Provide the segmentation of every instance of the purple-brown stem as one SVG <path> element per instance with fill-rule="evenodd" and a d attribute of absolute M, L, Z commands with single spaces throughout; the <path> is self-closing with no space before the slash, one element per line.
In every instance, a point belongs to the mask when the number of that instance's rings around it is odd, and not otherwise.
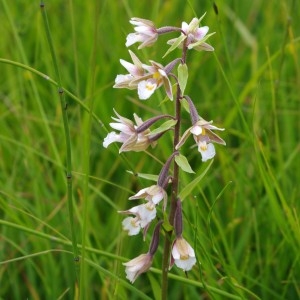
<path fill-rule="evenodd" d="M 172 243 L 172 239 L 173 229 L 172 231 L 166 232 L 164 248 L 163 256 L 162 269 L 162 294 L 161 300 L 167 300 L 168 280 L 168 275 L 170 256 L 171 249 Z M 173 176 L 171 192 L 171 199 L 169 219 L 169 223 L 173 226 L 174 218 L 177 205 L 178 194 L 179 184 L 179 168 L 175 161 L 174 163 Z M 177 122 L 174 128 L 173 153 L 176 151 L 176 146 L 178 143 L 180 138 L 181 118 L 181 105 L 180 100 L 182 99 L 182 95 L 180 87 L 177 81 L 177 88 L 175 104 L 175 118 Z M 186 56 L 187 52 L 186 41 L 183 47 L 182 56 L 181 60 L 183 64 L 186 63 Z"/>

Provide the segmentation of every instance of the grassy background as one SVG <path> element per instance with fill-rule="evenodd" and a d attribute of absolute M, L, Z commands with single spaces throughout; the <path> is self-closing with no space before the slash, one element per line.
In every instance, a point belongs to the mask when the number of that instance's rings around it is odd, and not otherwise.
<path fill-rule="evenodd" d="M 102 148 L 102 142 L 106 134 L 113 108 L 123 115 L 131 118 L 134 111 L 145 119 L 162 111 L 173 111 L 171 102 L 159 106 L 164 96 L 160 90 L 146 102 L 139 101 L 135 91 L 112 89 L 116 74 L 125 73 L 118 59 L 130 60 L 124 44 L 126 35 L 133 30 L 128 21 L 133 16 L 151 19 L 158 27 L 168 25 L 180 26 L 183 20 L 188 21 L 207 12 L 203 23 L 217 33 L 209 40 L 215 49 L 214 53 L 190 53 L 188 59 L 190 70 L 187 91 L 203 117 L 226 129 L 221 135 L 228 142 L 226 147 L 217 146 L 217 156 L 207 174 L 184 202 L 184 235 L 196 249 L 196 254 L 200 263 L 186 277 L 182 271 L 173 268 L 170 276 L 169 299 L 296 299 L 300 297 L 299 152 L 299 118 L 300 70 L 299 59 L 300 13 L 299 0 L 262 1 L 216 1 L 218 14 L 211 1 L 182 0 L 160 1 L 121 0 L 117 1 L 45 1 L 52 36 L 64 88 L 74 96 L 67 95 L 72 154 L 74 215 L 78 243 L 86 245 L 85 260 L 81 268 L 73 261 L 70 224 L 66 194 L 65 162 L 66 151 L 61 109 L 56 86 L 50 80 L 5 60 L 18 62 L 46 74 L 56 80 L 38 1 L 18 0 L 18 4 L 5 0 L 0 0 L 0 7 L 0 220 L 0 299 L 72 299 L 79 294 L 74 284 L 77 270 L 81 277 L 82 299 L 158 299 L 162 245 L 154 261 L 153 269 L 139 278 L 134 285 L 127 283 L 122 263 L 148 250 L 149 236 L 144 244 L 141 236 L 129 237 L 121 230 L 122 217 L 116 211 L 131 208 L 128 197 L 149 184 L 149 180 L 137 179 L 125 171 L 129 169 L 128 160 L 135 172 L 157 174 L 171 152 L 171 135 L 165 135 L 157 147 L 150 151 L 158 160 L 142 153 L 127 153 L 120 157 L 116 147 Z M 160 61 L 164 64 L 180 53 L 176 52 L 163 60 L 164 42 L 168 38 L 163 37 L 154 47 L 138 52 L 140 58 Z M 209 164 L 202 163 L 199 154 L 185 146 L 184 150 L 198 176 Z M 189 174 L 182 174 L 181 189 L 196 177 Z M 184 114 L 184 127 L 188 126 L 188 115 Z M 92 115 L 85 110 L 89 107 Z"/>

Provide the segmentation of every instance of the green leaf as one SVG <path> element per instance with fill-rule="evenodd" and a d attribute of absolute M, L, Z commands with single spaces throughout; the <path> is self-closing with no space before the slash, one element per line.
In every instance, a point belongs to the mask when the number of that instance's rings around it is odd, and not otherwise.
<path fill-rule="evenodd" d="M 177 122 L 177 120 L 170 119 L 172 120 L 169 120 L 165 122 L 159 127 L 155 129 L 148 134 L 146 135 L 151 135 L 156 134 L 167 131 L 169 129 L 173 127 Z"/>
<path fill-rule="evenodd" d="M 186 37 L 185 35 L 181 35 L 181 36 L 176 39 L 176 40 L 164 55 L 163 58 L 166 56 L 180 45 Z"/>
<path fill-rule="evenodd" d="M 186 99 L 184 98 L 180 100 L 180 102 L 182 106 L 186 111 L 186 112 L 190 113 L 190 110 L 189 105 Z"/>
<path fill-rule="evenodd" d="M 214 32 L 212 33 L 211 33 L 205 36 L 204 38 L 193 44 L 192 43 L 193 47 L 192 48 L 188 48 L 190 49 L 194 48 L 199 45 L 203 43 L 210 37 L 216 33 Z"/>
<path fill-rule="evenodd" d="M 126 172 L 135 176 L 149 180 L 156 181 L 158 180 L 158 175 L 149 174 L 143 173 L 134 173 L 131 171 L 127 170 Z"/>
<path fill-rule="evenodd" d="M 166 213 L 166 212 L 163 213 L 164 219 L 163 223 L 162 225 L 165 231 L 167 232 L 171 232 L 173 230 L 173 226 L 171 225 L 169 221 L 168 216 Z"/>
<path fill-rule="evenodd" d="M 184 171 L 188 173 L 195 173 L 192 169 L 187 159 L 184 155 L 179 154 L 178 156 L 175 156 L 175 160 L 178 166 Z"/>
<path fill-rule="evenodd" d="M 157 276 L 155 276 L 150 272 L 147 273 L 150 282 L 152 293 L 153 291 L 154 298 L 155 300 L 159 300 L 161 297 L 160 292 L 161 290 L 159 281 L 157 280 Z"/>
<path fill-rule="evenodd" d="M 185 90 L 188 78 L 188 68 L 186 64 L 179 64 L 178 69 L 178 80 L 182 95 L 183 93 L 184 95 L 184 90 Z"/>
<path fill-rule="evenodd" d="M 182 200 L 186 198 L 198 184 L 206 174 L 207 172 L 210 168 L 213 162 L 213 160 L 211 160 L 211 162 L 209 164 L 202 173 L 191 182 L 183 188 L 179 195 L 179 198 Z"/>

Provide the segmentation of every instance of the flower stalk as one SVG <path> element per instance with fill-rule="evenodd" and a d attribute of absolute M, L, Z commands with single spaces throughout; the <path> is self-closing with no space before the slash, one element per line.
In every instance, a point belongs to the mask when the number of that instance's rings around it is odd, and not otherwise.
<path fill-rule="evenodd" d="M 123 229 L 130 235 L 138 235 L 142 230 L 144 242 L 147 233 L 151 230 L 151 224 L 158 220 L 152 235 L 152 239 L 148 253 L 140 255 L 125 264 L 127 278 L 133 283 L 141 273 L 145 272 L 150 268 L 158 246 L 161 223 L 164 230 L 164 239 L 162 271 L 161 299 L 167 299 L 168 281 L 168 273 L 171 267 L 175 265 L 184 271 L 188 271 L 196 264 L 196 257 L 194 249 L 183 237 L 182 203 L 179 198 L 180 182 L 180 174 L 181 170 L 186 172 L 193 173 L 187 159 L 182 153 L 182 148 L 189 136 L 193 136 L 203 161 L 214 158 L 216 152 L 213 143 L 225 145 L 224 141 L 212 130 L 224 130 L 212 125 L 212 121 L 205 121 L 198 113 L 194 103 L 190 97 L 184 93 L 188 78 L 187 54 L 189 50 L 204 51 L 214 51 L 213 47 L 206 43 L 208 37 L 213 34 L 208 34 L 208 26 L 198 27 L 204 15 L 200 19 L 194 18 L 189 24 L 182 22 L 181 28 L 170 26 L 156 28 L 152 21 L 139 18 L 133 18 L 129 21 L 134 27 L 134 32 L 127 36 L 126 47 L 139 42 L 139 49 L 153 45 L 158 39 L 160 35 L 175 32 L 181 34 L 177 37 L 166 42 L 171 46 L 163 57 L 176 49 L 181 49 L 181 56 L 164 65 L 149 59 L 150 65 L 141 62 L 133 52 L 129 50 L 132 63 L 123 60 L 119 60 L 129 73 L 122 75 L 117 75 L 114 87 L 136 90 L 140 100 L 150 99 L 158 88 L 163 87 L 167 96 L 173 105 L 173 115 L 166 114 L 155 116 L 145 121 L 134 114 L 135 123 L 115 112 L 118 118 L 112 118 L 118 123 L 110 123 L 111 127 L 121 133 L 110 132 L 103 142 L 104 148 L 114 142 L 123 143 L 119 151 L 145 151 L 150 144 L 153 148 L 168 130 L 173 133 L 172 152 L 159 173 L 156 184 L 142 189 L 128 199 L 135 200 L 143 199 L 144 203 L 135 206 L 127 210 L 119 212 L 128 216 L 122 221 Z M 181 103 L 184 97 L 188 102 L 191 121 L 191 126 L 181 135 L 182 118 Z M 173 96 L 172 81 L 177 88 Z M 169 119 L 153 130 L 163 119 Z M 168 188 L 170 184 L 170 192 L 168 197 Z M 177 64 L 177 75 L 174 71 Z"/>

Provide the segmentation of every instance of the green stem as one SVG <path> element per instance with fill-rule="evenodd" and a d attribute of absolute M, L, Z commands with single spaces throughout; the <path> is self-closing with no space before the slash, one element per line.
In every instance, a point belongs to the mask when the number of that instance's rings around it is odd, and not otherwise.
<path fill-rule="evenodd" d="M 67 103 L 66 103 L 64 90 L 62 86 L 61 78 L 58 66 L 53 44 L 50 32 L 50 30 L 44 2 L 41 2 L 40 4 L 48 42 L 57 79 L 58 88 L 58 92 L 60 100 L 63 119 L 63 124 L 65 137 L 66 149 L 66 170 L 67 192 L 67 197 L 69 213 L 69 217 L 71 232 L 72 243 L 74 260 L 75 264 L 75 269 L 77 280 L 78 282 L 78 264 L 79 258 L 75 227 L 74 222 L 74 216 L 73 199 L 72 195 L 73 191 L 72 182 L 72 165 L 70 133 L 69 128 L 67 109 Z"/>
<path fill-rule="evenodd" d="M 90 201 L 89 202 L 90 167 L 90 156 L 91 138 L 92 122 L 93 118 L 94 96 L 88 98 L 88 103 L 89 113 L 86 122 L 84 122 L 85 133 L 84 146 L 84 151 L 85 155 L 83 160 L 85 173 L 83 195 L 83 208 L 82 235 L 81 242 L 82 240 L 81 262 L 80 279 L 79 294 L 79 298 L 83 300 L 88 298 L 88 290 L 85 278 L 87 278 L 86 269 L 86 246 L 88 238 L 87 230 L 88 220 L 88 216 Z M 95 22 L 94 33 L 94 42 L 91 59 L 90 66 L 96 66 L 97 48 L 97 39 L 98 33 L 97 18 L 99 15 L 99 5 L 95 5 L 94 10 L 94 18 Z M 95 87 L 96 70 L 94 67 L 89 69 L 91 69 L 90 79 L 91 77 L 91 84 L 89 94 L 94 95 Z"/>

